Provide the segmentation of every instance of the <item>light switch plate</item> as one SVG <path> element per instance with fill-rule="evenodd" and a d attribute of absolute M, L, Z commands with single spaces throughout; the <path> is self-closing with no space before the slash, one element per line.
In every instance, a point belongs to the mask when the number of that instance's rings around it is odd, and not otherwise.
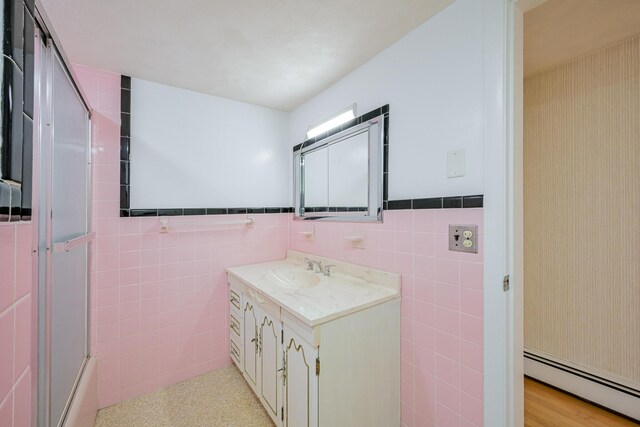
<path fill-rule="evenodd" d="M 465 149 L 454 150 L 448 151 L 447 156 L 447 177 L 452 178 L 457 177 L 461 177 L 465 175 Z"/>
<path fill-rule="evenodd" d="M 478 249 L 477 245 L 478 239 L 478 225 L 449 225 L 449 250 L 454 251 L 470 253 L 478 253 Z"/>

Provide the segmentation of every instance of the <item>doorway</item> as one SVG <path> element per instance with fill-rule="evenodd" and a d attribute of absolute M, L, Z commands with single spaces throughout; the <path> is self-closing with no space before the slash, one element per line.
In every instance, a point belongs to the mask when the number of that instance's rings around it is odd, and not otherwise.
<path fill-rule="evenodd" d="M 637 284 L 640 253 L 635 243 L 640 237 L 640 221 L 637 213 L 640 206 L 640 62 L 640 3 L 632 0 L 549 0 L 524 13 L 523 151 L 524 371 L 526 375 L 633 418 L 640 419 L 640 289 Z"/>

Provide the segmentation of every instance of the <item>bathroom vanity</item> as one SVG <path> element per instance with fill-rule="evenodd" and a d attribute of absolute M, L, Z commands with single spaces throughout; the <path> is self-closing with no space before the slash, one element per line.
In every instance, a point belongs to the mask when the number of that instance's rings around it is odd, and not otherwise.
<path fill-rule="evenodd" d="M 277 426 L 400 426 L 400 279 L 399 275 L 289 250 L 285 260 L 228 268 L 227 273 L 230 290 L 230 351 L 231 357 Z"/>

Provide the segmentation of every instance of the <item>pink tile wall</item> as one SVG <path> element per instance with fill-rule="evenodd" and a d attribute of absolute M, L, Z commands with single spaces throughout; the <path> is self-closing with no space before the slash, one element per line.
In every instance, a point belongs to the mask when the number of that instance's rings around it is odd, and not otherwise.
<path fill-rule="evenodd" d="M 256 215 L 256 227 L 229 226 L 206 232 L 188 232 L 190 226 L 179 221 L 210 222 L 231 220 L 239 216 L 172 217 L 173 227 L 187 232 L 159 234 L 158 218 L 119 218 L 119 75 L 77 66 L 76 71 L 93 107 L 94 155 L 94 226 L 97 236 L 92 248 L 91 336 L 92 354 L 99 358 L 99 405 L 103 407 L 230 364 L 228 354 L 227 291 L 224 270 L 228 266 L 284 258 L 286 247 L 302 251 L 401 273 L 403 277 L 402 328 L 402 426 L 481 426 L 483 415 L 483 344 L 482 249 L 478 255 L 449 252 L 447 248 L 448 223 L 483 224 L 482 209 L 391 211 L 386 213 L 384 224 L 307 223 L 294 221 L 286 214 Z M 343 236 L 364 234 L 364 248 L 354 248 Z M 315 239 L 309 240 L 299 232 L 315 230 Z"/>
<path fill-rule="evenodd" d="M 287 246 L 289 214 L 253 215 L 257 221 L 254 227 L 231 225 L 204 232 L 193 230 L 203 228 L 184 223 L 191 222 L 206 224 L 235 220 L 245 216 L 170 217 L 170 233 L 160 235 L 158 218 L 119 218 L 119 143 L 120 75 L 76 65 L 75 70 L 94 110 L 93 121 L 94 174 L 93 223 L 97 236 L 92 248 L 91 335 L 91 353 L 99 358 L 99 406 L 104 407 L 166 386 L 211 370 L 230 365 L 228 342 L 228 291 L 224 271 L 229 266 L 284 258 Z M 131 149 L 135 153 L 135 140 Z"/>
<path fill-rule="evenodd" d="M 483 209 L 443 209 L 439 210 L 406 210 L 386 212 L 384 224 L 364 224 L 291 221 L 289 243 L 292 249 L 395 272 L 402 274 L 401 334 L 402 424 L 407 427 L 440 426 L 481 426 L 483 422 L 483 270 L 482 238 Z M 465 254 L 448 251 L 448 224 L 479 224 L 479 254 Z M 364 235 L 363 248 L 355 248 L 344 236 Z M 303 235 L 304 231 L 314 231 L 315 236 L 312 240 Z"/>
<path fill-rule="evenodd" d="M 31 315 L 32 266 L 31 237 L 32 227 L 30 223 L 21 223 L 17 224 L 0 224 L 0 427 L 19 427 L 31 425 L 31 342 L 32 334 Z"/>

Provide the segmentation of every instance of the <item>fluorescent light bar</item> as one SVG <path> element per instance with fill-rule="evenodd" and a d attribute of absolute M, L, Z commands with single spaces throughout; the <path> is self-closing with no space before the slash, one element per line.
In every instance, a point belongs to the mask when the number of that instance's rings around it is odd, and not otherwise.
<path fill-rule="evenodd" d="M 338 113 L 323 121 L 316 125 L 309 128 L 307 132 L 307 139 L 312 138 L 334 128 L 355 118 L 356 116 L 356 104 L 353 104 L 346 109 L 342 110 Z"/>

